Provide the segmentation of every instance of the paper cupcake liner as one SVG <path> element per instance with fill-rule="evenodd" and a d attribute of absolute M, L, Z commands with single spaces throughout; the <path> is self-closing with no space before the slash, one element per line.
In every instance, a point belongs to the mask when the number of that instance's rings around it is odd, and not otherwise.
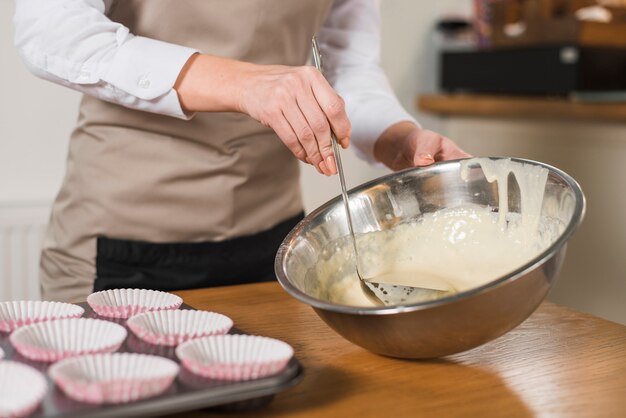
<path fill-rule="evenodd" d="M 57 319 L 72 318 L 80 318 L 84 313 L 84 309 L 77 305 L 59 302 L 41 301 L 10 301 L 6 302 L 0 302 L 0 332 L 10 332 L 19 327 L 41 322 Z"/>
<path fill-rule="evenodd" d="M 238 381 L 256 379 L 278 373 L 284 369 L 294 353 L 293 348 L 285 342 L 271 338 L 251 335 L 220 335 L 191 340 L 178 346 L 176 353 L 183 365 L 193 373 L 212 379 Z"/>
<path fill-rule="evenodd" d="M 181 298 L 173 294 L 165 292 L 145 289 L 111 289 L 90 294 L 87 299 L 88 303 L 97 314 L 104 317 L 121 318 L 125 318 L 145 312 L 152 311 L 178 309 L 183 302 Z"/>
<path fill-rule="evenodd" d="M 132 317 L 127 321 L 128 328 L 140 338 L 152 344 L 159 345 L 174 346 L 191 339 L 207 336 L 225 334 L 233 327 L 233 321 L 227 316 L 214 312 L 187 310 L 166 310 L 143 313 Z"/>
<path fill-rule="evenodd" d="M 161 394 L 169 388 L 179 371 L 179 367 L 176 362 L 156 356 L 133 353 L 114 353 L 84 356 L 63 360 L 53 365 L 49 371 L 49 375 L 67 396 L 75 400 L 94 404 L 111 403 L 127 403 Z"/>
<path fill-rule="evenodd" d="M 83 318 L 50 321 L 31 325 L 17 329 L 11 334 L 10 339 L 16 350 L 26 358 L 37 361 L 53 362 L 64 358 L 82 355 L 116 351 L 120 347 L 127 335 L 126 329 L 118 324 L 102 320 Z"/>
<path fill-rule="evenodd" d="M 0 418 L 12 418 L 25 417 L 32 414 L 38 407 L 47 391 L 47 384 L 42 374 L 28 366 L 12 361 L 2 361 L 0 364 Z"/>

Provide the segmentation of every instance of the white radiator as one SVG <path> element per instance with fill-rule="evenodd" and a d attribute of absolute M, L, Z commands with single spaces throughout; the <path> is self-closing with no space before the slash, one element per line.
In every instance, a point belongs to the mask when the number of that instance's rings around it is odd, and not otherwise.
<path fill-rule="evenodd" d="M 0 204 L 0 301 L 13 300 L 35 300 L 40 299 L 40 292 L 38 275 L 40 254 L 45 230 L 49 215 L 50 207 L 50 202 L 32 202 L 34 203 Z"/>

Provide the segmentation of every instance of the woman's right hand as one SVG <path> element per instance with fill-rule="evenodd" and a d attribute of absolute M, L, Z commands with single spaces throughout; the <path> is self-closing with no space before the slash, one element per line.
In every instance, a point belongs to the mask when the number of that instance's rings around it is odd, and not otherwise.
<path fill-rule="evenodd" d="M 274 130 L 283 142 L 299 160 L 312 164 L 319 172 L 328 175 L 336 174 L 336 164 L 333 154 L 330 134 L 332 129 L 343 149 L 348 147 L 351 129 L 343 101 L 336 93 L 318 70 L 310 66 L 295 67 L 275 65 L 259 65 L 201 54 L 195 54 L 182 71 L 175 85 L 181 104 L 186 111 L 235 111 L 245 113 Z"/>

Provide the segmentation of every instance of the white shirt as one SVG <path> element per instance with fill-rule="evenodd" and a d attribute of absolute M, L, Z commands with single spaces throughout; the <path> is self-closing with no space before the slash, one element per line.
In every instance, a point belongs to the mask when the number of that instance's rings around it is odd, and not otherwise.
<path fill-rule="evenodd" d="M 190 117 L 183 112 L 176 92 L 173 87 L 182 68 L 192 54 L 203 51 L 131 34 L 128 28 L 110 19 L 105 15 L 113 0 L 17 0 L 15 17 L 15 45 L 29 69 L 37 76 L 107 101 L 131 108 L 186 119 Z M 375 141 L 389 126 L 401 121 L 415 121 L 400 105 L 379 65 L 380 33 L 379 3 L 375 0 L 335 0 L 328 17 L 318 35 L 324 63 L 325 74 L 339 95 L 343 96 L 352 126 L 352 141 L 361 157 L 373 162 L 373 146 Z"/>

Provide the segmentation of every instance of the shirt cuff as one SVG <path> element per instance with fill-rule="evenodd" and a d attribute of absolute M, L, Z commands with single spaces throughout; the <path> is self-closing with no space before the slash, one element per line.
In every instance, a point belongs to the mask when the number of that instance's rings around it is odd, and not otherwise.
<path fill-rule="evenodd" d="M 194 49 L 144 37 L 135 36 L 120 46 L 109 70 L 102 76 L 102 80 L 131 95 L 143 100 L 157 102 L 166 107 L 161 109 L 159 113 L 163 113 L 188 120 L 192 115 L 186 114 L 183 110 L 173 87 L 183 67 L 191 56 L 199 51 Z"/>

